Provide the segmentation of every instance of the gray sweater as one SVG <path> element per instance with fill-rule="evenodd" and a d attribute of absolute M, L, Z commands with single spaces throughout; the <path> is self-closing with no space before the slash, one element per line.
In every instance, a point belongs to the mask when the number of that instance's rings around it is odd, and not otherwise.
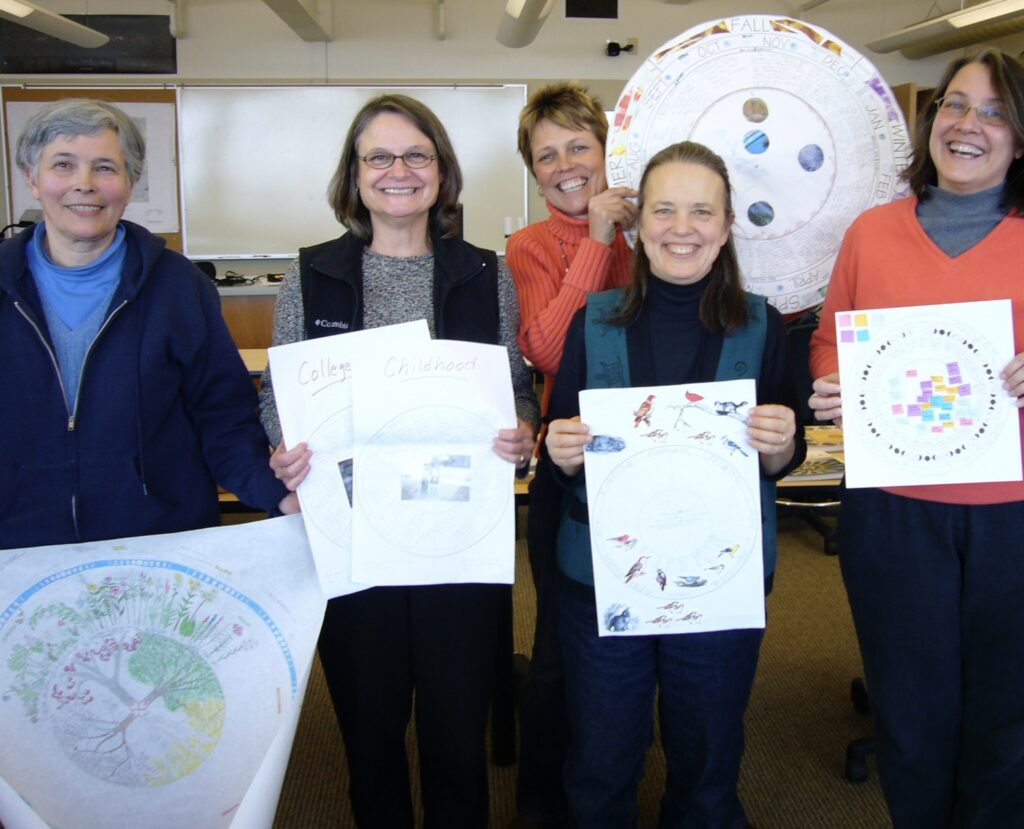
<path fill-rule="evenodd" d="M 364 327 L 368 329 L 426 318 L 431 335 L 435 337 L 433 299 L 433 254 L 405 258 L 384 256 L 366 249 L 363 254 L 363 307 Z M 539 420 L 539 407 L 533 389 L 532 374 L 526 365 L 518 344 L 519 306 L 514 284 L 504 259 L 499 256 L 498 281 L 500 317 L 499 344 L 507 347 L 517 416 L 537 427 Z M 275 311 L 273 345 L 282 345 L 306 339 L 298 259 L 291 265 L 279 289 Z M 270 366 L 263 373 L 260 395 L 261 420 L 271 442 L 275 447 L 281 440 L 281 430 L 274 398 Z"/>

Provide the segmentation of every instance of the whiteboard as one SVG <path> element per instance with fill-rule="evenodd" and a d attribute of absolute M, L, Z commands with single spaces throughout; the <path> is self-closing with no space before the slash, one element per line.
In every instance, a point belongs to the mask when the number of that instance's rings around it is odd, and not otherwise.
<path fill-rule="evenodd" d="M 179 105 L 180 151 L 185 254 L 197 258 L 291 258 L 301 248 L 337 237 L 344 232 L 327 203 L 326 192 L 351 121 L 366 100 L 386 92 L 399 92 L 419 99 L 434 111 L 449 133 L 463 172 L 464 237 L 475 245 L 503 251 L 506 217 L 526 216 L 527 174 L 516 150 L 517 119 L 526 99 L 526 85 L 390 88 L 333 86 L 273 87 L 181 87 Z"/>

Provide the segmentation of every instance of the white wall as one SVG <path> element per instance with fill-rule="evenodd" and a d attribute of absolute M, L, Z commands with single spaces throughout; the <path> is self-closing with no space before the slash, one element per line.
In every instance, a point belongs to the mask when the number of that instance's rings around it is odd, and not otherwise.
<path fill-rule="evenodd" d="M 445 0 L 447 39 L 435 39 L 435 0 L 331 0 L 334 40 L 328 43 L 304 43 L 261 0 L 179 0 L 186 36 L 179 41 L 177 76 L 1 76 L 0 82 L 97 85 L 105 83 L 218 82 L 266 83 L 507 81 L 534 84 L 553 79 L 573 78 L 588 83 L 610 109 L 619 91 L 648 54 L 671 37 L 698 23 L 731 15 L 778 13 L 797 16 L 800 0 L 766 3 L 747 0 L 619 0 L 619 21 L 565 20 L 563 2 L 559 2 L 534 43 L 522 49 L 507 49 L 494 40 L 505 0 Z M 870 58 L 891 85 L 912 81 L 926 85 L 935 82 L 955 52 L 919 61 L 907 61 L 897 54 L 876 55 L 865 48 L 865 43 L 934 14 L 933 5 L 949 12 L 960 6 L 957 0 L 832 0 L 800 16 L 827 29 Z M 168 14 L 172 4 L 164 0 L 40 0 L 58 12 L 80 14 Z M 639 39 L 638 54 L 608 58 L 603 52 L 607 39 L 624 40 L 633 36 Z M 542 215 L 543 205 L 535 198 L 530 205 L 531 217 Z M 1011 41 L 1004 46 L 1020 51 Z"/>

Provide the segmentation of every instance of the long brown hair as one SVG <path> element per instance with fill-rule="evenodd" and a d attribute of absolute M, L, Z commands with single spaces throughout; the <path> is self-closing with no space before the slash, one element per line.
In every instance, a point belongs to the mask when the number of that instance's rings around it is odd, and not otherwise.
<path fill-rule="evenodd" d="M 1003 102 L 1008 127 L 1014 136 L 1017 147 L 1024 147 L 1024 66 L 1019 60 L 996 49 L 987 49 L 972 57 L 960 57 L 951 62 L 918 118 L 913 143 L 913 160 L 900 176 L 922 202 L 929 197 L 928 186 L 937 184 L 937 171 L 929 150 L 930 137 L 937 114 L 939 100 L 944 97 L 953 78 L 963 67 L 976 62 L 988 68 L 992 85 Z M 1005 179 L 1002 206 L 1024 213 L 1024 158 L 1015 158 L 1009 167 Z"/>
<path fill-rule="evenodd" d="M 356 115 L 348 131 L 337 167 L 328 189 L 328 201 L 340 222 L 359 238 L 367 242 L 372 241 L 372 224 L 370 214 L 358 194 L 358 142 L 364 130 L 375 117 L 385 112 L 398 114 L 406 118 L 433 143 L 437 153 L 440 181 L 437 199 L 429 212 L 430 230 L 444 238 L 459 236 L 460 224 L 459 198 L 463 184 L 462 173 L 452 144 L 444 127 L 434 113 L 423 103 L 408 96 L 397 94 L 383 94 L 367 102 Z"/>
<path fill-rule="evenodd" d="M 731 233 L 712 265 L 708 275 L 708 283 L 702 295 L 699 312 L 701 323 L 713 333 L 728 333 L 745 325 L 747 321 L 747 307 Z M 696 164 L 705 167 L 720 177 L 724 186 L 726 216 L 731 219 L 733 215 L 731 188 L 727 167 L 720 157 L 704 145 L 695 142 L 685 141 L 664 148 L 650 159 L 640 181 L 638 202 L 639 216 L 643 214 L 648 181 L 652 171 L 665 164 L 676 163 Z M 646 299 L 651 275 L 650 262 L 639 239 L 636 246 L 631 283 L 625 290 L 621 307 L 609 321 L 626 327 L 638 320 Z"/>

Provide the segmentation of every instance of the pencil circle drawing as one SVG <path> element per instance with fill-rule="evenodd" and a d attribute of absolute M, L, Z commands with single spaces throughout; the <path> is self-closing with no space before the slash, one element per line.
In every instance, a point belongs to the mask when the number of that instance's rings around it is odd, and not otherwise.
<path fill-rule="evenodd" d="M 311 485 L 302 488 L 300 494 L 303 511 L 321 533 L 342 549 L 351 550 L 352 460 L 352 434 L 351 409 L 347 408 L 332 415 L 314 430 L 307 442 L 313 453 L 308 480 Z"/>
<path fill-rule="evenodd" d="M 354 504 L 382 539 L 398 549 L 419 557 L 449 557 L 471 548 L 489 535 L 512 504 L 513 490 L 508 464 L 495 454 L 491 446 L 496 426 L 474 412 L 453 406 L 433 405 L 406 411 L 382 426 L 365 444 L 355 461 Z"/>
<path fill-rule="evenodd" d="M 760 555 L 760 515 L 758 494 L 746 484 L 734 466 L 717 450 L 667 445 L 644 450 L 623 461 L 606 477 L 590 509 L 591 537 L 597 556 L 618 580 L 647 595 L 668 599 L 694 598 L 722 587 L 742 568 L 752 554 Z"/>
<path fill-rule="evenodd" d="M 851 400 L 865 421 L 870 450 L 898 464 L 936 469 L 956 468 L 968 460 L 983 455 L 999 436 L 1001 420 L 992 416 L 1004 394 L 998 366 L 992 364 L 981 355 L 995 353 L 983 333 L 937 316 L 886 329 L 882 334 L 862 343 L 871 349 L 859 374 L 850 381 Z M 840 337 L 871 337 L 874 326 L 857 326 L 852 319 L 850 327 L 840 329 Z M 870 319 L 877 321 L 880 315 L 876 312 Z"/>

